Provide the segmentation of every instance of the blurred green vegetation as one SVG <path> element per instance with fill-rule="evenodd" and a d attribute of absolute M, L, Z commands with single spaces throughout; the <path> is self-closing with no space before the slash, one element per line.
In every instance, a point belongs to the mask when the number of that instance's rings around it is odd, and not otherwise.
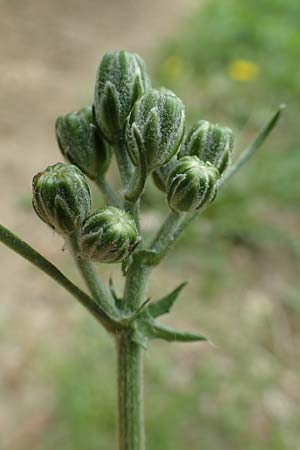
<path fill-rule="evenodd" d="M 300 339 L 299 248 L 300 153 L 299 146 L 299 108 L 300 86 L 299 52 L 300 44 L 300 0 L 251 0 L 206 0 L 194 11 L 183 26 L 165 45 L 158 59 L 156 81 L 174 90 L 186 103 L 190 121 L 203 118 L 232 126 L 237 134 L 236 153 L 251 139 L 278 104 L 287 103 L 288 107 L 284 119 L 262 150 L 236 177 L 221 194 L 205 216 L 201 217 L 181 239 L 159 272 L 153 275 L 152 296 L 161 295 L 161 287 L 170 289 L 187 278 L 191 281 L 175 311 L 172 323 L 206 332 L 215 345 L 168 345 L 155 342 L 146 356 L 146 403 L 149 450 L 185 450 L 189 449 L 230 450 L 287 450 L 299 448 L 300 411 L 299 344 Z M 54 355 L 41 352 L 41 358 L 47 358 L 47 378 L 56 380 L 54 388 L 55 429 L 45 436 L 44 450 L 55 447 L 67 450 L 90 450 L 114 448 L 116 392 L 115 365 L 111 342 L 88 317 L 74 329 L 71 347 Z M 158 204 L 161 214 L 166 206 L 163 197 L 152 185 L 146 197 L 148 215 Z"/>

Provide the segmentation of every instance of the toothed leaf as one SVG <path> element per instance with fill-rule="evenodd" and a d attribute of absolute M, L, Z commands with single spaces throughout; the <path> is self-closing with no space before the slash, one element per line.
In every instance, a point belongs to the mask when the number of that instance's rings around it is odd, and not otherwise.
<path fill-rule="evenodd" d="M 152 303 L 148 306 L 148 310 L 152 316 L 153 317 L 158 317 L 165 314 L 169 313 L 173 305 L 177 299 L 179 295 L 183 289 L 187 284 L 187 282 L 183 282 L 185 283 L 180 284 L 176 289 L 166 296 Z"/>

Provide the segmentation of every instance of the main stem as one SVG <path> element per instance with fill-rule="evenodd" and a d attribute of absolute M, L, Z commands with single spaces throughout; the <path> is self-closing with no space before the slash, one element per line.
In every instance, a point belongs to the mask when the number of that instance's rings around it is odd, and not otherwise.
<path fill-rule="evenodd" d="M 118 403 L 119 425 L 119 450 L 145 450 L 144 414 L 143 395 L 143 349 L 137 344 L 133 342 L 129 333 L 125 332 L 119 338 L 117 342 L 118 348 Z"/>
<path fill-rule="evenodd" d="M 125 330 L 117 339 L 118 351 L 118 397 L 119 419 L 119 450 L 145 450 L 144 412 L 143 389 L 143 350 L 138 344 L 133 341 L 130 330 Z M 144 301 L 149 269 L 143 266 L 137 261 L 133 261 L 128 271 L 124 293 L 124 306 L 123 311 L 130 314 L 134 313 Z"/>

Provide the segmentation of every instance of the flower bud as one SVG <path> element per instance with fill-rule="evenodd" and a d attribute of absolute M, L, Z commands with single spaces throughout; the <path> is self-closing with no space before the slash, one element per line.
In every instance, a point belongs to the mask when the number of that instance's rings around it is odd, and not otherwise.
<path fill-rule="evenodd" d="M 145 70 L 145 66 L 143 60 L 136 54 L 123 51 L 117 51 L 110 53 L 106 53 L 101 62 L 97 73 L 95 90 L 94 105 L 96 122 L 105 138 L 111 143 L 115 143 L 119 140 L 124 127 L 125 121 L 135 102 L 150 86 L 150 82 Z"/>
<path fill-rule="evenodd" d="M 89 216 L 85 221 L 81 229 L 81 257 L 86 258 L 93 259 L 99 262 L 106 263 L 117 263 L 126 259 L 133 251 L 140 241 L 137 228 L 134 220 L 127 212 L 115 207 L 107 207 L 97 211 Z"/>
<path fill-rule="evenodd" d="M 109 147 L 100 137 L 93 120 L 92 107 L 85 107 L 77 112 L 73 112 L 60 117 L 56 121 L 56 135 L 59 147 L 62 153 L 68 162 L 77 166 L 91 179 L 96 179 L 98 175 L 103 175 L 107 170 L 109 166 L 111 158 L 111 152 Z"/>
<path fill-rule="evenodd" d="M 169 161 L 169 162 L 164 165 L 153 171 L 152 176 L 153 181 L 157 188 L 161 191 L 165 193 L 166 193 L 167 189 L 167 183 L 168 177 L 171 171 L 174 167 L 178 161 L 176 156 Z"/>
<path fill-rule="evenodd" d="M 196 156 L 186 156 L 179 159 L 177 164 L 170 173 L 167 184 L 168 201 L 170 208 L 174 211 L 194 211 L 213 201 L 217 192 L 217 182 L 219 178 L 219 170 L 209 163 L 205 163 Z"/>
<path fill-rule="evenodd" d="M 184 140 L 180 153 L 181 156 L 189 155 L 190 156 L 198 156 L 202 161 L 212 163 L 219 171 L 221 175 L 228 166 L 229 166 L 234 142 L 233 133 L 231 129 L 214 124 L 204 120 L 200 120 L 194 124 Z"/>
<path fill-rule="evenodd" d="M 33 179 L 33 206 L 38 216 L 53 229 L 59 233 L 64 234 L 69 234 L 79 228 L 86 216 L 90 213 L 91 203 L 91 198 L 89 186 L 83 173 L 75 166 L 62 163 L 58 163 L 50 166 L 43 172 L 36 174 Z"/>
<path fill-rule="evenodd" d="M 151 89 L 142 96 L 135 104 L 131 113 L 126 122 L 125 135 L 126 144 L 129 155 L 134 165 L 138 165 L 139 158 L 139 154 L 143 155 L 146 161 L 147 171 L 149 173 L 168 162 L 177 152 L 183 137 L 185 118 L 184 106 L 181 100 L 174 94 L 170 91 L 163 89 L 157 90 Z"/>

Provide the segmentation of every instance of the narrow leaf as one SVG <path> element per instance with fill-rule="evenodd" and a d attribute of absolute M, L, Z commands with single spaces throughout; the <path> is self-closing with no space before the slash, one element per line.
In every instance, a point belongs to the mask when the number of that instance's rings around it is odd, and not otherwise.
<path fill-rule="evenodd" d="M 277 123 L 282 113 L 285 108 L 285 105 L 280 105 L 277 110 L 270 119 L 260 131 L 254 140 L 241 154 L 237 160 L 224 174 L 220 181 L 219 186 L 221 186 L 231 178 L 253 155 L 261 146 L 264 142 Z"/>
<path fill-rule="evenodd" d="M 163 325 L 155 321 L 151 325 L 148 329 L 148 333 L 149 339 L 160 339 L 171 342 L 188 342 L 205 341 L 209 340 L 206 337 L 200 334 L 182 331 Z"/>
<path fill-rule="evenodd" d="M 187 284 L 187 282 L 183 282 L 185 283 L 180 284 L 176 289 L 166 296 L 152 303 L 148 306 L 148 310 L 152 316 L 153 317 L 158 317 L 165 314 L 169 313 L 176 300 L 183 289 Z"/>

